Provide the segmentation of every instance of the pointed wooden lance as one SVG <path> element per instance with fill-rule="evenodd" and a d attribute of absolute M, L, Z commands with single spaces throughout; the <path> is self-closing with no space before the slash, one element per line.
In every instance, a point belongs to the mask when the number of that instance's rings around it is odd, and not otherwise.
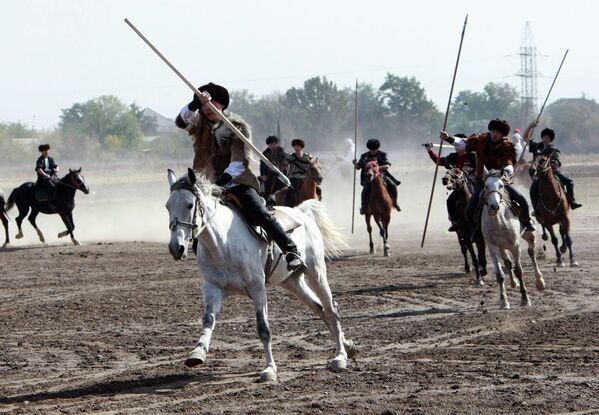
<path fill-rule="evenodd" d="M 358 93 L 358 81 L 356 78 L 355 93 L 355 104 L 354 141 L 354 160 L 358 159 L 357 158 L 358 138 L 358 118 L 359 114 Z M 356 180 L 357 171 L 354 165 L 353 168 L 353 180 L 352 203 L 352 212 L 351 233 L 354 234 L 355 209 Z"/>
<path fill-rule="evenodd" d="M 467 14 L 464 22 L 459 45 L 453 76 L 444 121 L 442 131 L 446 131 L 448 119 L 454 88 L 456 78 L 459 65 L 463 42 L 467 25 L 468 17 Z M 443 140 L 440 141 L 439 151 L 434 173 L 431 191 L 423 233 L 421 243 L 421 249 L 424 245 L 424 243 L 433 199 L 435 186 L 438 172 L 439 164 L 443 147 Z"/>

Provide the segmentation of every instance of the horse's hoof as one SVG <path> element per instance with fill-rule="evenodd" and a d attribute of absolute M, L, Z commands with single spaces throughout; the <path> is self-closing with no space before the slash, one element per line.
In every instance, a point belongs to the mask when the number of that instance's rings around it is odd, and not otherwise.
<path fill-rule="evenodd" d="M 260 382 L 273 382 L 277 380 L 277 375 L 275 370 L 271 367 L 268 367 L 262 371 L 260 375 Z"/>
<path fill-rule="evenodd" d="M 59 232 L 58 234 L 58 238 L 62 238 L 68 235 L 69 232 L 67 231 L 62 231 L 64 232 Z"/>
<path fill-rule="evenodd" d="M 330 367 L 332 371 L 339 371 L 346 370 L 347 366 L 347 361 L 345 357 L 343 356 L 339 356 L 331 361 L 330 363 Z"/>
<path fill-rule="evenodd" d="M 7 248 L 11 245 L 7 242 L 3 244 L 2 248 Z"/>
<path fill-rule="evenodd" d="M 186 367 L 192 368 L 204 363 L 206 359 L 206 354 L 205 350 L 201 349 L 196 349 L 189 353 L 189 354 L 187 358 L 184 363 Z"/>
<path fill-rule="evenodd" d="M 565 268 L 565 263 L 561 260 L 559 261 L 557 261 L 557 267 L 563 268 L 564 266 Z"/>
<path fill-rule="evenodd" d="M 482 279 L 478 279 L 477 281 L 476 279 L 476 284 L 480 287 L 484 286 L 484 281 Z"/>
<path fill-rule="evenodd" d="M 579 264 L 577 260 L 573 260 L 570 262 L 570 266 L 572 267 L 576 267 L 580 265 Z"/>
<path fill-rule="evenodd" d="M 23 238 L 23 234 L 21 233 L 17 233 L 19 234 L 15 235 L 16 240 L 17 239 L 21 239 Z"/>
<path fill-rule="evenodd" d="M 541 291 L 545 289 L 545 282 L 543 278 L 542 277 L 537 279 L 535 285 L 537 290 Z"/>
<path fill-rule="evenodd" d="M 370 249 L 369 253 L 372 255 L 375 253 L 373 249 Z"/>
<path fill-rule="evenodd" d="M 80 246 L 80 244 L 76 239 L 72 239 L 73 244 L 76 246 Z"/>
<path fill-rule="evenodd" d="M 528 298 L 525 298 L 521 299 L 521 306 L 524 307 L 528 307 L 532 306 L 531 300 Z"/>
<path fill-rule="evenodd" d="M 501 301 L 500 304 L 500 309 L 505 310 L 509 310 L 511 308 L 510 305 L 509 301 Z"/>
<path fill-rule="evenodd" d="M 385 251 L 384 253 L 384 257 L 389 257 L 390 255 L 389 251 Z"/>
<path fill-rule="evenodd" d="M 358 349 L 354 342 L 351 340 L 347 341 L 347 344 L 344 344 L 344 345 L 348 358 L 352 358 L 352 359 L 356 357 L 358 353 Z"/>
<path fill-rule="evenodd" d="M 39 238 L 40 242 L 44 243 L 46 242 L 44 237 L 43 236 L 39 236 Z"/>

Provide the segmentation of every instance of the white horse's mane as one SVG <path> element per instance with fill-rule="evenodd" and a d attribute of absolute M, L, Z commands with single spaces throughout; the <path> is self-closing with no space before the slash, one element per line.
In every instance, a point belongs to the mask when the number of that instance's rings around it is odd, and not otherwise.
<path fill-rule="evenodd" d="M 223 188 L 210 182 L 208 178 L 203 174 L 195 171 L 196 177 L 196 183 L 194 184 L 191 183 L 187 175 L 181 177 L 176 180 L 171 187 L 171 191 L 183 189 L 188 190 L 196 194 L 198 189 L 203 195 L 208 197 L 215 198 L 220 198 L 224 190 Z"/>

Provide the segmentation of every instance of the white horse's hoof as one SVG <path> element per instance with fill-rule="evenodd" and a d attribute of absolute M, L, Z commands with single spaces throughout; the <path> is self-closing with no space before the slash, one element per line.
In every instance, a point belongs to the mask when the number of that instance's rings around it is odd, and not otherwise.
<path fill-rule="evenodd" d="M 476 279 L 476 284 L 480 287 L 484 286 L 484 281 L 481 279 L 477 280 Z"/>
<path fill-rule="evenodd" d="M 68 235 L 70 233 L 67 231 L 62 231 L 64 232 L 59 232 L 58 234 L 58 238 L 62 238 Z"/>
<path fill-rule="evenodd" d="M 510 307 L 510 303 L 507 301 L 503 302 L 503 300 L 500 304 L 500 309 L 504 310 L 508 310 L 512 307 Z"/>
<path fill-rule="evenodd" d="M 347 366 L 347 360 L 344 356 L 340 356 L 333 359 L 330 363 L 330 367 L 332 371 L 339 371 L 346 370 Z"/>
<path fill-rule="evenodd" d="M 577 260 L 573 260 L 570 262 L 570 266 L 572 267 L 576 267 L 580 265 L 579 264 Z"/>
<path fill-rule="evenodd" d="M 18 239 L 22 239 L 23 237 L 23 233 L 17 233 L 19 234 L 15 235 L 15 238 Z"/>
<path fill-rule="evenodd" d="M 536 284 L 535 285 L 537 290 L 541 291 L 545 289 L 545 282 L 543 278 L 541 277 L 536 280 Z"/>
<path fill-rule="evenodd" d="M 260 375 L 260 382 L 273 382 L 277 380 L 277 375 L 275 370 L 271 367 L 268 367 L 262 371 Z"/>
<path fill-rule="evenodd" d="M 521 300 L 521 306 L 524 307 L 531 307 L 532 305 L 532 303 L 530 299 L 528 298 L 524 298 L 522 299 Z"/>
<path fill-rule="evenodd" d="M 199 365 L 204 363 L 206 359 L 206 353 L 204 349 L 195 349 L 191 352 L 190 352 L 187 358 L 184 363 L 187 367 L 191 368 Z"/>

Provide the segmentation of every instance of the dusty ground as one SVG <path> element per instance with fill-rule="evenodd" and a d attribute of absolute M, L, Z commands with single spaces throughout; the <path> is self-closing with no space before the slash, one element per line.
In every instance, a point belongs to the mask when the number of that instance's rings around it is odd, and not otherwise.
<path fill-rule="evenodd" d="M 188 371 L 182 362 L 198 336 L 202 305 L 200 281 L 193 260 L 173 262 L 163 242 L 88 242 L 80 247 L 15 243 L 13 248 L 0 252 L 0 413 L 219 413 L 486 414 L 593 413 L 599 406 L 599 280 L 597 276 L 599 241 L 597 207 L 599 191 L 595 189 L 599 167 L 580 164 L 571 168 L 586 207 L 574 213 L 574 241 L 580 267 L 555 269 L 552 250 L 540 262 L 548 287 L 543 293 L 535 290 L 529 260 L 525 259 L 525 276 L 534 306 L 521 309 L 518 292 L 508 291 L 513 310 L 498 311 L 498 291 L 491 271 L 484 288 L 473 286 L 463 274 L 455 238 L 434 228 L 423 251 L 419 246 L 420 236 L 415 225 L 402 221 L 402 213 L 395 217 L 391 258 L 364 255 L 366 246 L 361 238 L 351 240 L 353 249 L 343 258 L 329 264 L 329 280 L 341 309 L 344 331 L 360 347 L 360 354 L 344 373 L 333 373 L 325 367 L 334 346 L 323 324 L 281 288 L 269 291 L 271 323 L 280 380 L 273 384 L 256 383 L 263 362 L 261 342 L 257 339 L 253 312 L 249 299 L 228 298 L 217 323 L 209 358 L 204 366 Z M 166 223 L 158 227 L 166 233 Z"/>

